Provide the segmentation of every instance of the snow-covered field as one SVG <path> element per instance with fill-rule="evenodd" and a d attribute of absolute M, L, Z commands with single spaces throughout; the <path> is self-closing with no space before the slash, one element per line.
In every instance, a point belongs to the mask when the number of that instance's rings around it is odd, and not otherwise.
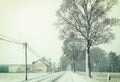
<path fill-rule="evenodd" d="M 25 73 L 0 73 L 0 82 L 20 82 L 25 80 Z M 47 73 L 28 73 L 28 80 L 31 79 L 42 76 L 47 75 Z"/>

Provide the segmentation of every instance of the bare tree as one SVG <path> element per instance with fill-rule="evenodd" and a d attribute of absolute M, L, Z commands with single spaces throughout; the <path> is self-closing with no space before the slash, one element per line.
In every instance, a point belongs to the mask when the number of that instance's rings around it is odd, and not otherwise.
<path fill-rule="evenodd" d="M 69 38 L 66 38 L 64 41 L 63 46 L 63 50 L 64 54 L 70 61 L 71 65 L 71 69 L 75 72 L 76 72 L 76 65 L 77 61 L 80 59 L 81 51 L 82 53 L 84 49 L 82 47 L 84 46 L 79 42 L 81 41 L 77 41 L 75 38 L 74 34 L 72 33 L 71 33 Z"/>
<path fill-rule="evenodd" d="M 116 4 L 117 0 L 108 0 L 110 1 L 102 0 L 63 0 L 62 4 L 57 12 L 57 18 L 58 16 L 57 24 L 59 27 L 61 31 L 62 40 L 63 39 L 64 39 L 72 32 L 74 32 L 79 39 L 85 42 L 86 48 L 86 71 L 87 75 L 91 78 L 91 74 L 90 59 L 90 50 L 91 46 L 96 45 L 98 45 L 103 43 L 107 43 L 111 40 L 114 39 L 114 35 L 111 31 L 113 26 L 118 24 L 119 20 L 115 18 L 110 18 L 107 16 L 109 11 L 110 11 L 112 7 Z M 108 3 L 105 3 L 106 2 Z"/>

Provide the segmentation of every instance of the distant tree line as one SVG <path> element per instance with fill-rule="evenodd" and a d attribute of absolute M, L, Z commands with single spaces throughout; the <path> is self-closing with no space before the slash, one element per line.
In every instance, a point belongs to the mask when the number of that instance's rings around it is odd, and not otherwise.
<path fill-rule="evenodd" d="M 112 52 L 106 53 L 105 51 L 98 47 L 93 47 L 95 48 L 92 48 L 90 53 L 91 57 L 91 71 L 94 72 L 120 72 L 120 55 L 116 54 L 117 53 L 110 51 Z M 77 50 L 77 48 L 74 52 L 76 57 L 75 59 L 77 60 L 74 61 L 70 58 L 72 58 L 72 53 L 71 55 L 72 50 L 71 48 L 71 51 L 68 51 L 68 50 L 64 48 L 65 51 L 67 51 L 63 54 L 65 55 L 62 55 L 60 60 L 61 62 L 60 67 L 62 71 L 64 71 L 68 69 L 67 67 L 70 65 L 71 66 L 71 70 L 75 71 L 73 72 L 78 71 L 83 71 L 81 72 L 85 71 L 85 52 L 84 48 L 83 50 Z"/>

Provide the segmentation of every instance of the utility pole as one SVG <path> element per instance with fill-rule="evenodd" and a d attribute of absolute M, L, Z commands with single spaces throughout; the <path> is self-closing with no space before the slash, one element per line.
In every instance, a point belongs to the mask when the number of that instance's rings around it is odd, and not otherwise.
<path fill-rule="evenodd" d="M 26 75 L 25 76 L 25 80 L 27 80 L 27 46 L 28 46 L 27 42 L 23 43 L 19 42 L 16 42 L 16 40 L 14 41 L 6 39 L 0 37 L 0 40 L 2 40 L 12 43 L 21 45 L 25 46 L 25 71 Z"/>
<path fill-rule="evenodd" d="M 27 80 L 27 47 L 28 45 L 27 42 L 23 43 L 24 47 L 25 45 L 25 71 L 26 75 L 25 76 L 25 80 Z"/>

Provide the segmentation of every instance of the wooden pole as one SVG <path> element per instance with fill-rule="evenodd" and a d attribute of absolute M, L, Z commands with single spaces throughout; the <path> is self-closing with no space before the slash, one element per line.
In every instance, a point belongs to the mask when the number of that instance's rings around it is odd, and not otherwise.
<path fill-rule="evenodd" d="M 27 80 L 27 42 L 24 43 L 25 49 L 25 71 L 26 75 L 25 76 L 25 80 Z"/>

